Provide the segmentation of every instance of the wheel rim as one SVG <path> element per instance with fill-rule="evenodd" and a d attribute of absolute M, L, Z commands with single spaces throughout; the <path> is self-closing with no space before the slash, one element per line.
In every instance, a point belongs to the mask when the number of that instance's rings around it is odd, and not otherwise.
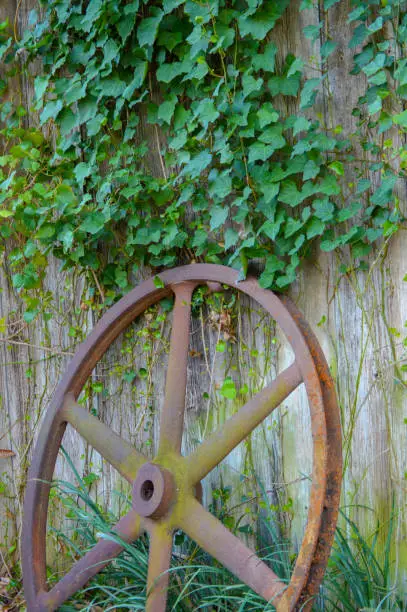
<path fill-rule="evenodd" d="M 230 268 L 208 264 L 195 264 L 160 273 L 164 286 L 157 289 L 152 279 L 143 282 L 123 298 L 105 314 L 76 353 L 56 391 L 43 423 L 30 468 L 24 505 L 22 556 L 24 588 L 29 611 L 55 610 L 123 549 L 119 543 L 102 539 L 47 593 L 45 542 L 49 491 L 58 451 L 68 422 L 133 485 L 133 508 L 114 528 L 123 540 L 133 542 L 143 530 L 149 533 L 150 541 L 147 611 L 165 612 L 173 530 L 180 528 L 243 581 L 282 611 L 309 608 L 322 580 L 333 539 L 339 504 L 342 464 L 340 423 L 333 382 L 321 349 L 309 326 L 291 301 L 260 288 L 255 278 L 237 283 L 238 273 Z M 239 540 L 201 506 L 195 497 L 195 490 L 204 476 L 208 473 L 294 390 L 304 382 L 310 407 L 313 446 L 312 481 L 307 526 L 290 583 L 286 585 Z M 194 288 L 204 282 L 225 284 L 247 294 L 267 310 L 281 327 L 295 354 L 295 362 L 227 421 L 221 430 L 213 433 L 187 458 L 180 455 L 184 415 L 191 299 Z M 161 413 L 159 451 L 153 461 L 149 461 L 75 402 L 94 367 L 111 344 L 128 325 L 147 308 L 172 293 L 176 295 L 163 409 Z M 140 491 L 147 481 L 152 483 L 158 506 L 150 513 L 151 507 L 144 512 Z"/>

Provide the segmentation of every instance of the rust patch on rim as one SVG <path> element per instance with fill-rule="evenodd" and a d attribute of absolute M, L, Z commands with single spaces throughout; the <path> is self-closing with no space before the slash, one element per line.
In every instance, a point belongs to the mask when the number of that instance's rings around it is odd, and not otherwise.
<path fill-rule="evenodd" d="M 147 612 L 165 612 L 173 531 L 180 528 L 264 598 L 273 601 L 278 611 L 310 609 L 324 574 L 333 539 L 338 513 L 342 468 L 340 419 L 333 382 L 321 349 L 307 322 L 289 299 L 260 288 L 255 278 L 238 283 L 238 271 L 211 264 L 195 264 L 160 273 L 164 288 L 156 288 L 152 279 L 142 283 L 111 308 L 102 318 L 76 353 L 55 393 L 40 432 L 29 473 L 24 506 L 22 557 L 24 588 L 29 612 L 55 611 L 124 548 L 119 541 L 101 540 L 48 592 L 46 579 L 46 528 L 49 491 L 58 451 L 68 422 L 133 485 L 133 509 L 113 528 L 123 541 L 132 542 L 144 531 L 150 536 Z M 210 471 L 300 384 L 305 384 L 309 403 L 313 444 L 313 465 L 311 491 L 307 526 L 290 583 L 286 585 L 249 549 L 201 506 L 201 479 Z M 294 350 L 295 362 L 264 389 L 257 394 L 218 430 L 214 432 L 188 457 L 181 457 L 180 452 L 184 417 L 191 302 L 194 287 L 206 283 L 213 292 L 225 285 L 235 288 L 257 301 L 280 326 Z M 76 399 L 93 369 L 110 345 L 127 326 L 148 307 L 171 293 L 175 294 L 175 300 L 164 404 L 161 416 L 159 450 L 156 458 L 151 463 L 134 448 L 76 403 Z"/>

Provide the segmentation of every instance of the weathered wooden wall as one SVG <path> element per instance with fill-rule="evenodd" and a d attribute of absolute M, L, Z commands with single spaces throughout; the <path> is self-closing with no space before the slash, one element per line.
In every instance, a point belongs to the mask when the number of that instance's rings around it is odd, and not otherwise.
<path fill-rule="evenodd" d="M 343 422 L 345 470 L 342 505 L 355 505 L 351 513 L 368 534 L 378 518 L 387 521 L 394 507 L 397 513 L 394 541 L 395 580 L 407 582 L 406 468 L 407 464 L 407 393 L 397 365 L 402 356 L 403 328 L 407 319 L 407 251 L 405 237 L 400 233 L 383 249 L 371 256 L 371 273 L 338 274 L 339 254 L 318 255 L 303 268 L 300 277 L 291 293 L 320 340 L 336 380 Z M 82 326 L 85 334 L 94 324 L 89 312 L 80 308 L 83 279 L 60 274 L 57 262 L 51 262 L 45 284 L 54 297 L 54 318 L 29 327 L 22 322 L 20 301 L 10 285 L 10 273 L 5 262 L 0 268 L 0 317 L 7 317 L 7 334 L 0 337 L 0 447 L 11 447 L 18 453 L 14 459 L 0 459 L 0 548 L 7 563 L 7 550 L 21 526 L 21 505 L 27 468 L 38 429 L 49 399 L 70 358 L 74 343 L 69 333 L 70 326 Z M 215 387 L 228 374 L 255 387 L 290 363 L 290 350 L 270 321 L 262 318 L 255 305 L 241 299 L 233 324 L 238 340 L 230 353 L 214 352 L 218 332 L 204 320 L 206 333 L 202 334 L 200 318 L 194 319 L 191 346 L 190 374 L 184 446 L 185 453 L 208 431 L 236 408 L 232 402 L 222 399 Z M 292 540 L 300 539 L 306 514 L 311 463 L 311 443 L 306 397 L 298 391 L 253 436 L 251 442 L 234 451 L 207 479 L 205 490 L 208 499 L 211 487 L 222 481 L 242 491 L 241 476 L 251 464 L 271 494 L 270 501 L 292 499 Z M 157 432 L 157 417 L 164 384 L 169 324 L 163 326 L 163 339 L 156 340 L 147 351 L 143 350 L 144 339 L 136 334 L 150 322 L 143 319 L 129 336 L 116 341 L 94 376 L 105 383 L 106 397 L 96 396 L 93 402 L 100 416 L 120 434 L 153 450 Z M 348 1 L 339 1 L 326 17 L 324 35 L 340 42 L 337 50 L 329 60 L 329 77 L 320 100 L 320 110 L 333 125 L 342 124 L 345 134 L 355 127 L 349 110 L 365 87 L 361 76 L 351 77 L 352 54 L 347 45 L 352 32 L 347 24 Z M 278 45 L 281 60 L 288 51 L 301 55 L 318 55 L 318 46 L 312 48 L 302 33 L 303 26 L 319 21 L 320 7 L 299 14 L 297 2 L 293 2 L 273 35 Z M 71 431 L 67 432 L 64 443 L 79 468 L 98 473 L 101 460 Z M 105 466 L 92 490 L 99 500 L 117 508 L 121 504 L 114 492 L 119 486 L 114 471 Z M 22 30 L 35 0 L 5 0 L 0 7 L 0 22 L 7 16 Z M 150 375 L 133 387 L 119 376 L 117 368 L 149 368 L 152 361 Z M 32 94 L 28 81 L 15 81 L 10 96 L 22 96 L 23 103 L 29 107 Z M 68 466 L 61 460 L 56 477 L 71 480 Z M 141 124 L 152 151 L 156 151 L 156 142 Z M 158 170 L 158 157 L 151 153 L 151 172 Z M 406 210 L 405 187 L 400 194 L 401 206 Z M 209 351 L 208 364 L 204 361 L 204 341 Z M 257 371 L 255 380 L 248 375 L 251 365 Z M 202 396 L 212 389 L 211 402 Z M 290 483 L 285 494 L 282 483 Z"/>

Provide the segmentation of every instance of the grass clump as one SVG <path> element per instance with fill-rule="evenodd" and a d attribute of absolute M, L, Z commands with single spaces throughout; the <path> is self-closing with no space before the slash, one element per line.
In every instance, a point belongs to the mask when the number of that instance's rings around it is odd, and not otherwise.
<path fill-rule="evenodd" d="M 64 453 L 75 475 L 76 485 L 61 480 L 54 483 L 52 498 L 65 509 L 66 527 L 63 531 L 51 527 L 50 532 L 69 565 L 94 546 L 101 537 L 121 542 L 124 550 L 85 587 L 60 608 L 60 612 L 92 612 L 120 610 L 141 611 L 145 609 L 146 589 L 148 566 L 148 539 L 144 535 L 131 545 L 122 541 L 111 529 L 119 518 L 104 511 L 90 495 L 88 482 L 80 476 L 68 456 Z M 334 544 L 323 584 L 313 607 L 315 611 L 367 612 L 390 610 L 398 612 L 407 612 L 407 597 L 397 591 L 392 573 L 391 544 L 395 521 L 395 511 L 386 525 L 378 523 L 372 537 L 365 537 L 350 516 L 352 508 L 346 508 L 341 513 Z M 273 602 L 267 603 L 182 533 L 175 534 L 167 611 L 176 612 L 204 611 L 209 612 L 245 612 L 274 610 Z M 289 582 L 296 556 L 289 541 L 283 536 L 277 513 L 267 502 L 267 492 L 259 485 L 260 496 L 263 500 L 254 511 L 257 530 L 253 536 L 257 553 L 284 582 Z M 0 601 L 9 611 L 22 610 L 21 585 L 18 579 L 11 582 L 9 589 L 0 590 Z M 236 533 L 247 533 L 240 520 L 232 521 L 226 505 L 212 504 L 210 509 Z M 49 571 L 49 581 L 51 585 L 59 580 L 61 571 Z M 384 540 L 386 545 L 379 547 L 379 542 Z"/>

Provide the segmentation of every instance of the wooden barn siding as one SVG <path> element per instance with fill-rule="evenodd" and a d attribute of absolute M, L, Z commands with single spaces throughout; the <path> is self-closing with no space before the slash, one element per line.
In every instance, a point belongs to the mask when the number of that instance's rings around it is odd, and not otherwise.
<path fill-rule="evenodd" d="M 336 379 L 343 422 L 346 467 L 343 490 L 343 505 L 353 504 L 352 515 L 367 532 L 374 528 L 376 519 L 389 520 L 393 501 L 398 512 L 393 547 L 397 580 L 406 583 L 407 570 L 406 482 L 403 475 L 407 465 L 406 425 L 407 405 L 405 387 L 397 382 L 393 363 L 401 354 L 401 341 L 389 331 L 392 327 L 402 333 L 407 316 L 407 283 L 402 281 L 407 269 L 407 252 L 402 234 L 393 238 L 387 250 L 372 255 L 373 272 L 340 277 L 338 271 L 339 255 L 321 254 L 305 265 L 291 293 L 319 338 Z M 0 447 L 10 447 L 18 451 L 15 459 L 0 459 L 0 476 L 7 488 L 0 496 L 0 540 L 3 555 L 21 526 L 21 505 L 27 466 L 41 419 L 50 397 L 70 358 L 64 351 L 73 344 L 68 332 L 71 324 L 82 323 L 88 333 L 93 325 L 92 316 L 79 309 L 83 279 L 59 273 L 59 263 L 51 260 L 45 284 L 65 311 L 49 321 L 22 329 L 11 344 L 0 341 Z M 309 485 L 307 477 L 311 470 L 311 443 L 306 396 L 299 390 L 252 437 L 251 445 L 241 445 L 205 481 L 205 499 L 210 500 L 210 489 L 221 482 L 233 485 L 242 493 L 241 474 L 249 459 L 270 494 L 270 501 L 293 499 L 293 515 L 290 520 L 293 541 L 300 540 L 306 516 Z M 94 398 L 94 406 L 109 425 L 125 437 L 142 444 L 152 432 L 156 440 L 158 420 L 148 406 L 158 409 L 162 399 L 166 360 L 166 341 L 158 342 L 154 349 L 155 361 L 151 374 L 137 392 L 112 372 L 116 363 L 145 365 L 145 355 L 132 339 L 127 341 L 130 351 L 122 355 L 123 337 L 109 351 L 94 375 L 103 379 L 110 399 Z M 364 88 L 363 78 L 349 76 L 353 53 L 347 48 L 351 33 L 347 25 L 348 1 L 339 1 L 325 16 L 323 35 L 339 42 L 337 50 L 329 59 L 329 76 L 319 100 L 320 110 L 328 125 L 342 125 L 345 134 L 354 129 L 354 120 L 349 111 Z M 288 348 L 276 329 L 277 345 L 269 343 L 274 336 L 273 322 L 263 322 L 254 305 L 243 299 L 235 324 L 239 340 L 231 356 L 218 353 L 215 364 L 209 363 L 213 376 L 212 387 L 222 381 L 227 360 L 232 357 L 235 369 L 229 370 L 237 381 L 242 362 L 248 357 L 241 350 L 242 341 L 258 349 L 261 355 L 271 348 L 280 347 L 272 356 L 266 379 L 282 369 L 293 359 Z M 234 410 L 228 401 L 208 404 L 201 396 L 210 388 L 210 380 L 203 354 L 203 339 L 199 317 L 193 323 L 190 349 L 202 354 L 190 360 L 184 452 L 188 452 L 201 438 L 207 421 L 212 428 Z M 288 51 L 300 55 L 318 55 L 318 45 L 312 47 L 301 31 L 304 26 L 318 21 L 323 12 L 321 7 L 298 14 L 298 2 L 293 2 L 272 35 L 279 48 L 279 62 Z M 6 316 L 13 332 L 21 327 L 21 303 L 10 285 L 10 272 L 4 262 L 0 269 L 0 317 Z M 101 459 L 69 428 L 64 442 L 77 466 L 82 469 L 84 463 L 96 473 Z M 118 509 L 121 503 L 115 492 L 119 486 L 115 472 L 104 465 L 102 479 L 92 487 L 98 500 Z M 6 0 L 0 7 L 0 21 L 8 17 L 14 23 L 18 3 L 17 23 L 21 32 L 26 26 L 29 12 L 36 4 L 35 0 Z M 157 151 L 157 134 L 141 120 L 139 136 L 149 139 L 151 172 L 161 175 L 162 170 Z M 13 81 L 9 96 L 21 96 L 26 107 L 30 105 L 32 90 L 28 80 Z M 207 326 L 204 335 L 206 346 L 214 349 L 218 332 Z M 58 478 L 73 480 L 68 466 L 61 460 L 56 474 Z M 400 193 L 401 205 L 405 208 L 405 190 L 404 186 Z M 149 385 L 153 398 L 143 397 Z M 281 483 L 290 483 L 285 495 Z M 33 371 L 30 379 L 25 375 L 28 368 Z M 296 112 L 293 102 L 287 112 Z M 374 508 L 374 514 L 360 506 Z"/>

